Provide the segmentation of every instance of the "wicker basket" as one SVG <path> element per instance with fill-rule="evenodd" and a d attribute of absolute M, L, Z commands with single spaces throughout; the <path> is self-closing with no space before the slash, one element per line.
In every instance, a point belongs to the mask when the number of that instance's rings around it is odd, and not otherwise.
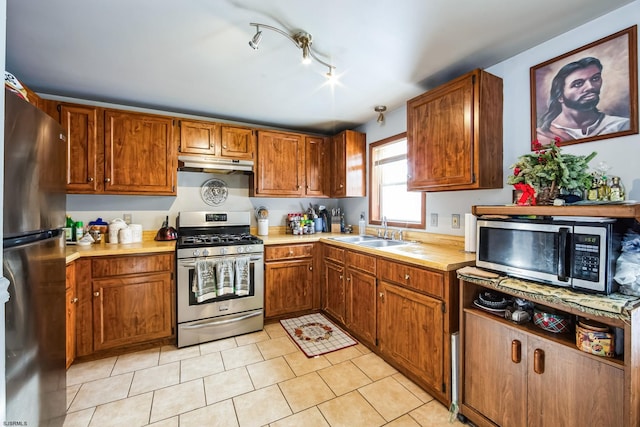
<path fill-rule="evenodd" d="M 536 193 L 536 204 L 541 205 L 553 205 L 554 201 L 559 195 L 559 189 L 555 186 L 555 182 L 552 182 L 551 186 L 542 188 Z"/>

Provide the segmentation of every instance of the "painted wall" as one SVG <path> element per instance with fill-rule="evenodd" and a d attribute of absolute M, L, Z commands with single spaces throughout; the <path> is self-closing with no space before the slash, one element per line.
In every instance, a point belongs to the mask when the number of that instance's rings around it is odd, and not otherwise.
<path fill-rule="evenodd" d="M 638 23 L 640 19 L 640 0 L 637 1 L 491 67 L 486 70 L 504 79 L 504 150 L 503 164 L 505 185 L 502 189 L 427 193 L 427 232 L 457 235 L 464 235 L 464 222 L 459 229 L 451 229 L 451 214 L 460 214 L 463 221 L 465 213 L 470 212 L 471 206 L 479 204 L 509 204 L 512 196 L 512 187 L 506 185 L 506 176 L 511 173 L 509 167 L 519 156 L 530 150 L 530 128 L 529 71 L 530 67 Z M 219 175 L 178 172 L 178 197 L 148 197 L 69 195 L 67 199 L 68 210 L 74 219 L 87 222 L 101 215 L 106 221 L 131 212 L 133 222 L 142 224 L 144 229 L 159 229 L 165 215 L 169 215 L 171 223 L 175 225 L 175 216 L 182 210 L 217 210 L 203 202 L 199 192 L 203 182 L 214 176 L 224 180 L 229 185 L 229 199 L 218 209 L 223 210 L 253 210 L 262 205 L 269 209 L 270 225 L 284 225 L 287 212 L 304 210 L 310 203 L 343 208 L 346 213 L 346 224 L 357 224 L 360 212 L 365 211 L 368 219 L 368 198 L 335 199 L 248 198 L 248 177 L 241 175 Z M 592 164 L 605 161 L 612 167 L 611 174 L 620 176 L 626 188 L 629 199 L 640 200 L 640 173 L 633 165 L 640 157 L 640 135 L 572 145 L 562 149 L 568 153 L 582 155 L 594 151 L 598 153 Z M 406 131 L 406 106 L 386 113 L 384 125 L 376 123 L 376 114 L 372 111 L 372 120 L 357 129 L 366 133 L 369 143 Z M 429 226 L 431 213 L 438 213 L 438 227 Z M 252 226 L 257 224 L 252 215 Z"/>
<path fill-rule="evenodd" d="M 619 31 L 640 23 L 640 0 L 634 2 L 487 69 L 491 73 L 503 78 L 504 109 L 503 122 L 503 164 L 505 185 L 504 189 L 427 193 L 427 232 L 460 235 L 464 235 L 464 222 L 459 230 L 451 228 L 451 214 L 459 213 L 464 221 L 464 213 L 470 212 L 471 206 L 479 204 L 505 204 L 511 201 L 512 187 L 506 185 L 506 177 L 513 172 L 509 167 L 521 155 L 530 151 L 530 95 L 529 72 L 531 67 Z M 635 135 L 579 144 L 563 147 L 563 152 L 579 155 L 587 155 L 594 151 L 598 153 L 589 165 L 596 166 L 601 160 L 611 166 L 610 175 L 618 175 L 626 189 L 628 200 L 640 200 L 640 171 L 637 166 L 640 159 L 640 135 Z M 358 129 L 367 134 L 367 142 L 371 143 L 406 131 L 406 107 L 387 113 L 384 125 L 378 125 L 374 119 Z M 368 208 L 365 200 L 351 200 L 344 203 L 346 212 L 350 213 L 348 220 L 352 222 L 357 221 L 357 213 Z M 437 213 L 439 217 L 439 227 L 429 227 L 430 213 Z M 606 90 L 606 77 L 602 91 Z"/>

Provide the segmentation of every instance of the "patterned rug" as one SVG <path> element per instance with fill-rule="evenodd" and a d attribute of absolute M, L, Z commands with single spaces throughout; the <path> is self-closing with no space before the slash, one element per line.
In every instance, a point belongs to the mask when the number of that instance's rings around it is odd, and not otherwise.
<path fill-rule="evenodd" d="M 357 341 L 352 338 L 333 324 L 321 314 L 316 313 L 288 319 L 280 320 L 280 322 L 286 331 L 305 354 L 309 358 L 332 352 L 338 350 L 351 346 L 356 345 Z"/>

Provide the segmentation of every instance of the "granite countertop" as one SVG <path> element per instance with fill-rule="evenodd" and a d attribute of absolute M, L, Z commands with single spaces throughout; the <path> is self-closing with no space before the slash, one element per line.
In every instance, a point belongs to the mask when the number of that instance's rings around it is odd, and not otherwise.
<path fill-rule="evenodd" d="M 307 235 L 296 235 L 276 233 L 271 233 L 266 236 L 259 236 L 266 246 L 284 244 L 295 244 L 321 242 L 382 257 L 443 271 L 450 271 L 475 264 L 475 254 L 464 251 L 464 241 L 456 237 L 440 235 L 429 235 L 426 241 L 412 241 L 400 246 L 377 248 L 370 248 L 351 243 L 341 242 L 331 239 L 335 237 L 344 237 L 346 234 L 336 233 L 318 233 Z M 66 263 L 71 262 L 81 257 L 139 254 L 148 253 L 171 252 L 175 251 L 175 241 L 164 241 L 146 240 L 140 243 L 124 244 L 112 244 L 104 243 L 87 246 L 68 245 L 66 249 Z"/>

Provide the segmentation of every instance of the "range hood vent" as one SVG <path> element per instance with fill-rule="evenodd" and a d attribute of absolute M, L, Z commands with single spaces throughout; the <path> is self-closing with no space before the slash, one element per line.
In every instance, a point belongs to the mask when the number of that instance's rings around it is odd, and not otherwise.
<path fill-rule="evenodd" d="M 178 171 L 206 172 L 224 174 L 239 173 L 248 174 L 253 173 L 254 162 L 251 160 L 237 160 L 214 158 L 216 157 L 201 155 L 178 155 Z"/>

